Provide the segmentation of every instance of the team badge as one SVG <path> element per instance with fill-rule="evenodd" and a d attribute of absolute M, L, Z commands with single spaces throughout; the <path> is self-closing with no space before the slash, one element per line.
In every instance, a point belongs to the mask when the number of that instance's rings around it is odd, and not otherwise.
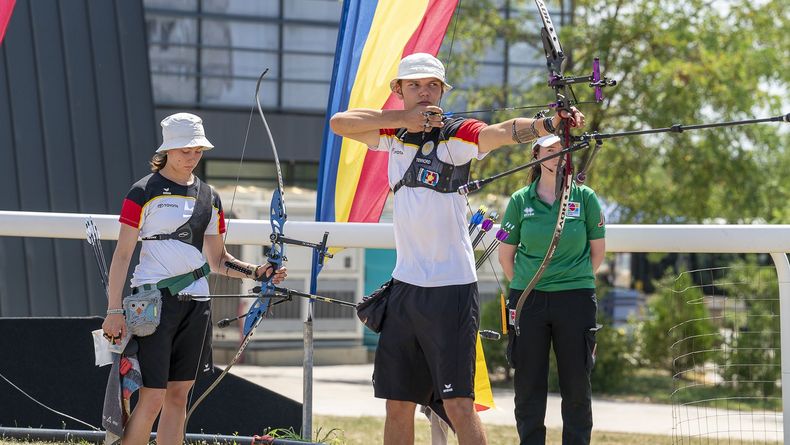
<path fill-rule="evenodd" d="M 509 323 L 511 326 L 515 326 L 516 312 L 516 310 L 514 309 L 509 309 Z"/>
<path fill-rule="evenodd" d="M 422 167 L 419 171 L 417 180 L 425 184 L 433 187 L 437 185 L 439 178 L 438 173 L 428 170 Z"/>
<path fill-rule="evenodd" d="M 579 203 L 577 202 L 569 202 L 568 204 L 567 213 L 567 217 L 580 217 L 580 213 L 581 207 Z"/>
<path fill-rule="evenodd" d="M 423 156 L 427 156 L 433 151 L 434 147 L 434 142 L 432 141 L 427 141 L 426 143 L 422 145 L 421 150 L 421 152 Z"/>

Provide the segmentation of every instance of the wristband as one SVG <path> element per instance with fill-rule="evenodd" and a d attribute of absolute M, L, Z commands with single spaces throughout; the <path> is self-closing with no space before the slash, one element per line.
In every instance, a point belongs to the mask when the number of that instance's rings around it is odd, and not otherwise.
<path fill-rule="evenodd" d="M 118 309 L 108 309 L 106 313 L 108 315 L 116 314 L 120 314 L 123 315 L 124 313 L 124 309 L 120 308 Z"/>
<path fill-rule="evenodd" d="M 520 138 L 517 133 L 516 126 L 516 120 L 515 118 L 512 122 L 512 140 L 517 143 L 519 144 L 523 144 L 524 143 Z"/>
<path fill-rule="evenodd" d="M 551 117 L 547 117 L 543 119 L 543 124 L 544 128 L 548 133 L 553 134 L 556 132 L 556 128 L 553 125 L 553 118 Z"/>

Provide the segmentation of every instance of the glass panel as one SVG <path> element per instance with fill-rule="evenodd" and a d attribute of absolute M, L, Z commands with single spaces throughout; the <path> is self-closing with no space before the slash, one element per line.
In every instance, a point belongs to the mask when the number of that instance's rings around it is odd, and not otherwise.
<path fill-rule="evenodd" d="M 317 188 L 318 176 L 319 168 L 318 163 L 297 163 L 294 167 L 293 181 L 292 182 L 295 186 L 304 188 L 315 189 Z"/>
<path fill-rule="evenodd" d="M 197 11 L 197 4 L 198 0 L 144 0 L 144 8 L 157 8 L 184 11 Z"/>
<path fill-rule="evenodd" d="M 196 92 L 197 82 L 196 77 L 192 76 L 173 74 L 152 74 L 152 86 L 154 99 L 156 103 L 166 103 L 171 102 L 192 104 L 196 102 L 197 98 Z"/>
<path fill-rule="evenodd" d="M 197 21 L 192 18 L 167 16 L 147 15 L 146 24 L 149 42 L 149 59 L 154 100 L 159 103 L 164 102 L 194 103 L 196 99 L 197 49 L 182 44 L 190 45 L 197 42 Z"/>
<path fill-rule="evenodd" d="M 241 179 L 237 182 L 235 178 L 218 178 L 212 179 L 206 178 L 209 183 L 216 188 L 227 187 L 231 189 L 238 187 L 250 186 L 251 187 L 260 187 L 268 189 L 274 189 L 277 185 L 276 179 Z"/>
<path fill-rule="evenodd" d="M 318 175 L 319 168 L 318 163 L 296 163 L 294 170 L 294 178 L 299 180 L 304 179 L 317 179 Z"/>
<path fill-rule="evenodd" d="M 167 51 L 169 45 L 180 43 L 189 43 L 193 44 L 197 43 L 197 19 L 193 18 L 164 15 L 146 14 L 146 30 L 149 42 L 149 47 L 158 46 Z"/>
<path fill-rule="evenodd" d="M 500 38 L 501 39 L 497 39 L 494 45 L 487 48 L 486 49 L 482 57 L 482 61 L 487 62 L 494 62 L 501 63 L 503 59 L 504 49 L 504 40 Z"/>
<path fill-rule="evenodd" d="M 224 49 L 203 49 L 201 58 L 202 70 L 203 74 L 210 74 L 215 76 L 242 77 L 252 77 L 257 78 L 265 68 L 270 68 L 266 78 L 272 80 L 276 78 L 278 70 L 278 59 L 276 53 L 266 53 L 258 51 L 230 50 Z"/>
<path fill-rule="evenodd" d="M 499 64 L 494 65 L 488 64 L 479 64 L 475 78 L 467 79 L 463 86 L 464 88 L 484 86 L 501 84 L 503 80 L 503 65 Z"/>
<path fill-rule="evenodd" d="M 307 19 L 311 20 L 334 21 L 339 22 L 342 10 L 342 2 L 335 0 L 290 0 L 285 2 L 284 15 L 286 18 Z"/>
<path fill-rule="evenodd" d="M 544 54 L 542 48 L 539 52 L 536 46 L 522 42 L 510 44 L 509 55 L 511 63 L 528 64 L 532 64 L 539 65 L 544 59 Z"/>
<path fill-rule="evenodd" d="M 204 19 L 202 22 L 202 44 L 211 45 L 264 49 L 278 49 L 278 27 L 276 24 L 260 23 L 252 23 L 248 22 L 224 20 Z"/>
<path fill-rule="evenodd" d="M 509 67 L 509 83 L 513 91 L 526 91 L 533 83 L 545 83 L 546 79 L 546 72 L 545 68 L 522 67 L 512 66 Z"/>
<path fill-rule="evenodd" d="M 152 45 L 149 50 L 149 57 L 150 69 L 152 73 L 163 73 L 185 75 L 193 75 L 197 74 L 197 52 L 196 48 L 173 46 L 162 47 Z"/>
<path fill-rule="evenodd" d="M 317 56 L 290 54 L 286 53 L 283 57 L 283 78 L 287 80 L 319 80 L 327 82 L 331 80 L 334 58 L 333 56 Z"/>
<path fill-rule="evenodd" d="M 327 105 L 329 90 L 329 83 L 300 83 L 283 81 L 283 108 L 310 110 L 325 110 Z"/>
<path fill-rule="evenodd" d="M 223 178 L 233 178 L 234 180 L 238 176 L 240 180 L 247 179 L 276 178 L 276 169 L 274 163 L 268 162 L 258 162 L 246 160 L 241 164 L 241 169 L 238 161 L 216 160 L 205 160 L 206 181 L 213 182 L 212 179 Z"/>
<path fill-rule="evenodd" d="M 201 87 L 203 93 L 202 102 L 206 104 L 214 104 L 233 105 L 247 107 L 254 105 L 254 97 L 256 82 L 257 79 L 231 79 L 229 84 L 222 83 L 222 88 L 217 88 L 212 79 L 205 76 L 201 81 Z M 260 96 L 262 106 L 266 108 L 277 108 L 277 85 L 276 81 L 264 79 L 261 88 Z M 207 87 L 213 85 L 211 90 Z M 210 91 L 212 94 L 204 94 Z"/>
<path fill-rule="evenodd" d="M 302 25 L 285 24 L 283 27 L 283 47 L 287 50 L 310 51 L 316 51 L 325 52 L 329 54 L 334 54 L 336 43 L 338 29 L 334 27 L 329 27 Z"/>
<path fill-rule="evenodd" d="M 272 0 L 257 1 L 243 0 L 203 0 L 202 9 L 207 12 L 258 16 L 271 17 L 275 17 L 279 15 L 279 2 Z"/>

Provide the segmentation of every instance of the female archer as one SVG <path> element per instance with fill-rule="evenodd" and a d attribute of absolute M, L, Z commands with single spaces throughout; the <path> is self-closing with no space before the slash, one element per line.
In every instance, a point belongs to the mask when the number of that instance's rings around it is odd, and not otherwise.
<path fill-rule="evenodd" d="M 237 260 L 226 251 L 222 235 L 225 231 L 225 221 L 220 198 L 212 188 L 193 174 L 204 152 L 214 147 L 205 136 L 201 118 L 193 114 L 177 113 L 161 121 L 163 141 L 150 162 L 153 172 L 135 183 L 124 200 L 120 217 L 121 229 L 109 272 L 107 316 L 102 327 L 106 338 L 113 343 L 120 341 L 129 329 L 138 344 L 137 356 L 143 383 L 136 406 L 124 428 L 123 443 L 148 444 L 154 420 L 160 415 L 157 432 L 157 444 L 183 444 L 184 423 L 188 394 L 199 373 L 211 371 L 211 318 L 208 297 L 179 302 L 177 294 L 208 295 L 209 289 L 206 277 L 210 271 L 238 278 L 271 278 L 276 284 L 287 276 L 284 266 L 275 272 L 270 264 L 254 265 Z M 131 295 L 125 304 L 122 299 L 125 278 L 138 238 L 143 240 L 138 262 L 131 281 Z M 138 324 L 128 302 L 133 299 L 137 309 L 152 316 Z"/>

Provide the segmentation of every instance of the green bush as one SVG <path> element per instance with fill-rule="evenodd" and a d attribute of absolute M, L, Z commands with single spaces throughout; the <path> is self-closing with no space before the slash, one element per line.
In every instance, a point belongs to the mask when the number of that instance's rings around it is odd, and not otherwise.
<path fill-rule="evenodd" d="M 778 286 L 775 269 L 760 267 L 753 261 L 735 262 L 732 268 L 728 270 L 726 283 L 733 283 L 722 287 L 726 289 L 731 305 L 740 309 L 732 309 L 724 328 L 730 332 L 726 337 L 727 353 L 723 355 L 721 376 L 725 381 L 725 385 L 738 395 L 749 397 L 781 397 L 781 388 L 780 331 Z"/>
<path fill-rule="evenodd" d="M 715 360 L 716 329 L 712 324 L 702 291 L 693 283 L 690 274 L 682 274 L 678 278 L 672 270 L 668 269 L 663 277 L 656 284 L 658 292 L 648 299 L 645 320 L 639 324 L 637 335 L 640 345 L 640 360 L 654 368 L 661 369 L 673 373 L 679 370 L 692 368 L 694 360 Z M 691 351 L 710 351 L 705 356 L 690 354 Z"/>
<path fill-rule="evenodd" d="M 596 335 L 597 344 L 597 359 L 591 377 L 593 392 L 609 392 L 617 390 L 627 379 L 634 368 L 630 360 L 632 347 L 629 338 L 624 329 L 605 325 Z"/>

